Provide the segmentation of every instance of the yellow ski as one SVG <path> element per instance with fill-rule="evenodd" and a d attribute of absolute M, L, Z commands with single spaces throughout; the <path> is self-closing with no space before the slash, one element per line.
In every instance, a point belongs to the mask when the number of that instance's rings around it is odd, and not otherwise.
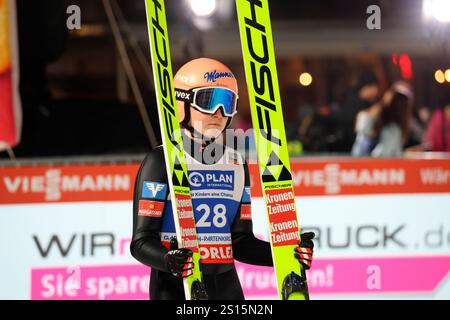
<path fill-rule="evenodd" d="M 183 280 L 186 300 L 200 300 L 207 299 L 207 294 L 201 281 L 202 277 L 199 264 L 200 256 L 198 246 L 198 241 L 191 198 L 190 188 L 187 176 L 187 170 L 175 99 L 172 68 L 164 0 L 145 0 L 148 31 L 156 97 L 157 97 L 158 112 L 165 159 L 173 214 L 178 243 L 180 247 L 187 248 L 193 251 L 193 259 L 194 265 L 193 274 Z"/>
<path fill-rule="evenodd" d="M 286 138 L 278 81 L 269 10 L 268 0 L 236 0 L 242 50 L 254 131 L 263 193 L 266 205 L 270 234 L 270 240 L 279 297 L 285 300 L 303 300 L 309 298 L 305 272 L 294 256 L 294 251 L 300 240 L 300 229 L 298 223 L 293 185 Z"/>

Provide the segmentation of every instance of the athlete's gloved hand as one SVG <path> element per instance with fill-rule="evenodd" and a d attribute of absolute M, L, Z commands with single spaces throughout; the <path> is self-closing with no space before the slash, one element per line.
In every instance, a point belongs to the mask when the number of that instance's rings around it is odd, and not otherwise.
<path fill-rule="evenodd" d="M 301 234 L 301 241 L 300 241 L 298 246 L 294 250 L 294 255 L 297 260 L 302 264 L 305 270 L 311 269 L 310 268 L 312 263 L 313 257 L 313 252 L 314 244 L 312 240 L 315 236 L 315 232 L 309 232 Z"/>
<path fill-rule="evenodd" d="M 192 270 L 194 266 L 193 260 L 192 256 L 193 254 L 192 250 L 184 248 L 178 249 L 178 244 L 176 238 L 172 238 L 170 245 L 170 249 L 165 256 L 165 261 L 168 268 L 173 275 L 179 278 L 185 278 L 193 274 Z"/>

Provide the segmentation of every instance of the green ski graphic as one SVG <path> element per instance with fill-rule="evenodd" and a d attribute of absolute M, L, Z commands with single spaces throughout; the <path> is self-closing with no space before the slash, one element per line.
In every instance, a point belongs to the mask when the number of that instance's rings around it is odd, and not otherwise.
<path fill-rule="evenodd" d="M 303 268 L 294 257 L 294 251 L 300 240 L 300 229 L 298 224 L 293 186 L 279 89 L 269 11 L 268 0 L 236 0 L 240 35 L 253 124 L 258 155 L 258 160 L 269 225 L 271 245 L 279 297 L 285 300 L 300 300 L 309 299 L 306 277 Z"/>
<path fill-rule="evenodd" d="M 162 136 L 168 181 L 176 231 L 179 247 L 188 248 L 194 252 L 193 257 L 194 266 L 193 274 L 183 280 L 186 300 L 192 300 L 207 299 L 207 294 L 201 281 L 202 277 L 199 262 L 200 258 L 197 234 L 195 227 L 195 220 L 192 205 L 185 158 L 176 105 L 173 83 L 173 78 L 164 0 L 145 0 L 148 31 L 155 89 L 157 98 L 158 112 Z"/>

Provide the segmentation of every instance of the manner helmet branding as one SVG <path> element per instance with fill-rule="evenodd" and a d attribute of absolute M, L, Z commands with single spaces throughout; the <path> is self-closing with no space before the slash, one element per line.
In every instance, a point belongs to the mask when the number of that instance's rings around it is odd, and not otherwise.
<path fill-rule="evenodd" d="M 205 78 L 207 82 L 217 82 L 215 81 L 219 78 L 234 78 L 234 75 L 230 72 L 217 72 L 217 70 L 215 70 L 211 72 L 206 72 L 204 75 L 204 80 Z"/>

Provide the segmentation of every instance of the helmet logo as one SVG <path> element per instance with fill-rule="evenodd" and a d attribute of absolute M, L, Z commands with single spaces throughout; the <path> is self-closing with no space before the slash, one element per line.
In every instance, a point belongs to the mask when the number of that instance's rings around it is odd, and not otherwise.
<path fill-rule="evenodd" d="M 230 78 L 234 78 L 234 75 L 230 72 L 218 72 L 215 70 L 211 72 L 207 72 L 204 74 L 204 78 L 205 78 L 207 82 L 217 82 L 215 81 L 219 78 L 226 78 L 226 77 Z"/>

